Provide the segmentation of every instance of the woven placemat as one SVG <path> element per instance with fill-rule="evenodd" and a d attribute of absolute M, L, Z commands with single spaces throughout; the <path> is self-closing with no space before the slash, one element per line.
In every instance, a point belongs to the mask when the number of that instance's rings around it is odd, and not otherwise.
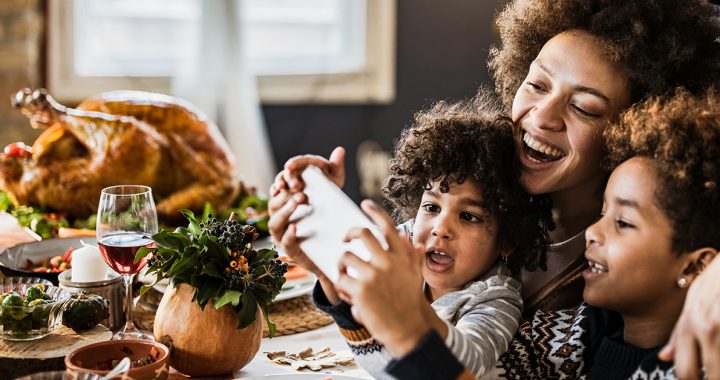
<path fill-rule="evenodd" d="M 309 295 L 303 296 L 277 302 L 270 306 L 270 319 L 276 326 L 276 332 L 275 336 L 290 335 L 297 333 L 313 330 L 332 323 L 332 318 L 315 307 Z M 152 290 L 146 293 L 134 309 L 133 314 L 133 319 L 136 325 L 141 329 L 149 331 L 153 331 L 153 326 L 156 308 L 162 296 L 159 292 Z M 263 336 L 267 338 L 268 334 L 267 327 L 263 320 Z"/>
<path fill-rule="evenodd" d="M 315 307 L 309 295 L 293 298 L 275 303 L 270 306 L 270 319 L 276 326 L 276 336 L 289 335 L 316 329 L 320 327 L 325 326 L 333 322 L 332 318 L 327 314 Z M 263 336 L 267 338 L 268 332 L 266 324 L 263 324 Z"/>

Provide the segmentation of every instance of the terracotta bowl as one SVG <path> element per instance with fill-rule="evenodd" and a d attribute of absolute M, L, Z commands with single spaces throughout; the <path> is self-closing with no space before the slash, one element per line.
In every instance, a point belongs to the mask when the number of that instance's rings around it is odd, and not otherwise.
<path fill-rule="evenodd" d="M 153 363 L 130 369 L 125 375 L 130 379 L 139 380 L 147 380 L 156 379 L 165 380 L 168 376 L 169 366 L 168 361 L 169 351 L 166 346 L 158 342 L 143 340 L 111 340 L 87 345 L 74 350 L 65 357 L 66 373 L 66 379 L 85 379 L 89 373 L 101 375 L 107 374 L 110 370 L 96 370 L 100 366 L 110 363 L 114 360 L 118 361 L 128 356 L 133 362 L 146 359 L 150 356 L 154 359 Z"/>

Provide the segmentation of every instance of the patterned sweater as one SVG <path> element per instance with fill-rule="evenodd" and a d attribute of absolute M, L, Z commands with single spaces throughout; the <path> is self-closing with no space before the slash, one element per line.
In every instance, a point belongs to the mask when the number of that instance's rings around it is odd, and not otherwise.
<path fill-rule="evenodd" d="M 518 327 L 522 306 L 519 282 L 511 277 L 506 266 L 499 262 L 478 280 L 467 284 L 464 289 L 446 294 L 433 302 L 432 306 L 438 315 L 448 325 L 448 334 L 444 344 L 463 366 L 479 377 L 494 367 L 501 354 L 506 351 Z M 391 355 L 381 344 L 374 340 L 367 330 L 353 319 L 348 304 L 330 305 L 320 286 L 316 285 L 313 297 L 317 306 L 334 318 L 360 365 L 376 378 L 394 378 L 383 370 L 392 360 Z"/>
<path fill-rule="evenodd" d="M 623 321 L 618 313 L 586 305 L 577 308 L 550 312 L 537 311 L 532 321 L 523 322 L 509 349 L 501 358 L 496 368 L 486 373 L 486 378 L 529 379 L 675 379 L 672 363 L 662 362 L 657 358 L 658 347 L 651 349 L 642 349 L 629 346 L 622 342 Z M 457 362 L 451 363 L 452 353 L 446 349 L 425 343 L 433 337 L 425 337 L 412 353 L 390 364 L 385 370 L 400 379 L 416 379 L 418 373 L 428 373 L 427 379 L 444 379 L 461 378 L 468 373 Z M 440 362 L 444 362 L 443 371 L 424 360 L 418 359 L 431 357 Z"/>

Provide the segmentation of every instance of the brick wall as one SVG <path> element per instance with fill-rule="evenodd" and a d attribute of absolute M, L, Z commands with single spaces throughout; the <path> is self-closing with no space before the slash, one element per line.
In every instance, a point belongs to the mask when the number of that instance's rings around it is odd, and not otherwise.
<path fill-rule="evenodd" d="M 42 85 L 43 77 L 41 61 L 44 35 L 44 0 L 1 0 L 0 5 L 0 149 L 10 142 L 23 141 L 29 144 L 33 142 L 39 132 L 32 129 L 24 116 L 10 105 L 10 97 L 20 89 L 26 87 L 34 88 Z"/>

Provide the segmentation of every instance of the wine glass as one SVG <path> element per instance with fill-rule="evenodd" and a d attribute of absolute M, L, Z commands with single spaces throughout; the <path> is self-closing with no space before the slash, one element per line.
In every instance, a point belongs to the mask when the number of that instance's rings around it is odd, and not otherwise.
<path fill-rule="evenodd" d="M 116 272 L 122 275 L 125 284 L 126 296 L 126 323 L 123 329 L 114 334 L 113 339 L 143 339 L 154 340 L 153 336 L 147 332 L 137 329 L 132 320 L 132 282 L 134 275 L 146 265 L 147 257 L 135 262 L 135 254 L 142 247 L 153 247 L 155 244 L 151 236 L 157 232 L 158 227 L 156 210 L 150 187 L 137 185 L 120 185 L 108 187 L 102 190 L 98 209 L 96 229 L 99 248 L 106 263 Z"/>

